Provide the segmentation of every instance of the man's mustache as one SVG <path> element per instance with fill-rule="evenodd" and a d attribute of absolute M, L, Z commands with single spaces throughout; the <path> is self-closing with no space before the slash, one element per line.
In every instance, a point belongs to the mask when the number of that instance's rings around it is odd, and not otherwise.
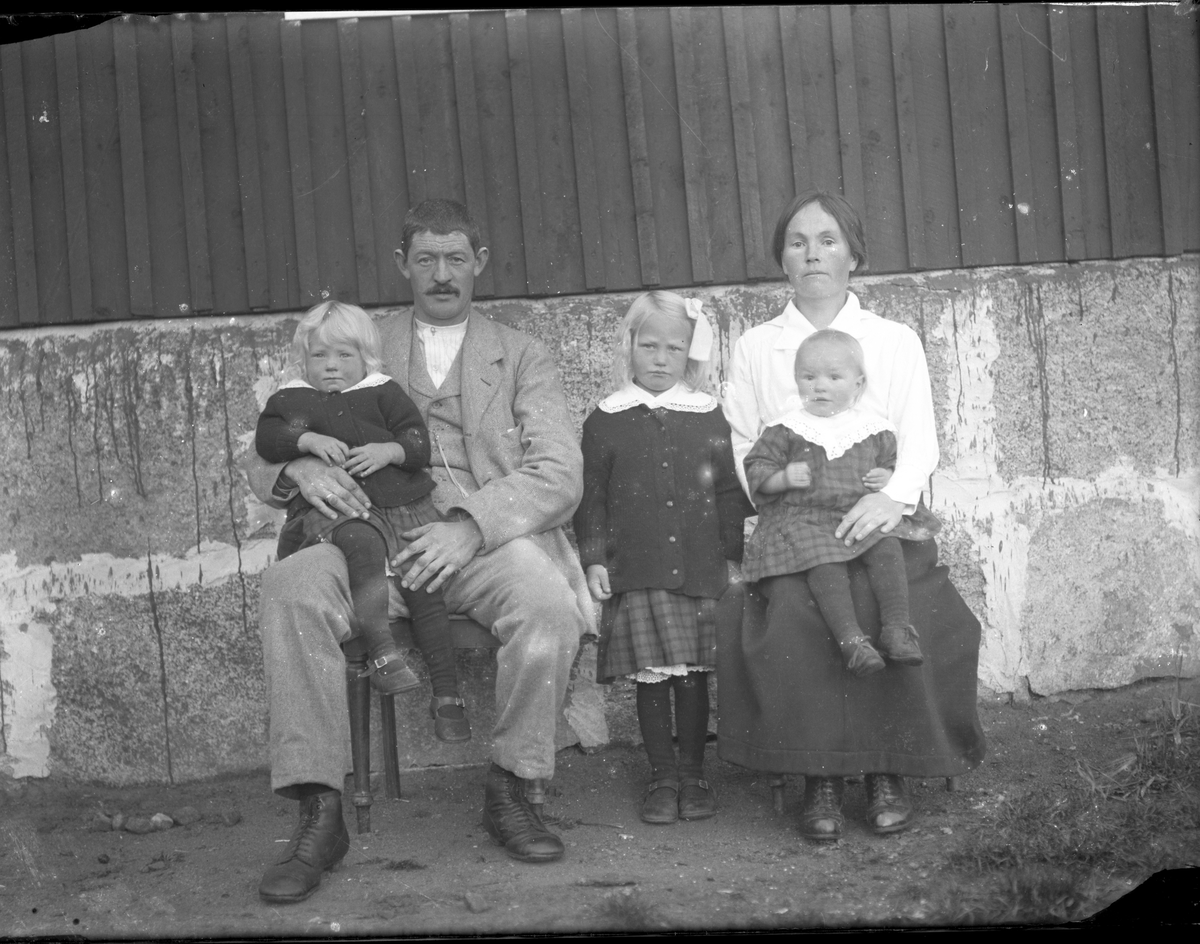
<path fill-rule="evenodd" d="M 459 290 L 452 286 L 436 286 L 426 291 L 425 295 L 436 295 L 449 293 L 457 296 L 460 294 Z"/>

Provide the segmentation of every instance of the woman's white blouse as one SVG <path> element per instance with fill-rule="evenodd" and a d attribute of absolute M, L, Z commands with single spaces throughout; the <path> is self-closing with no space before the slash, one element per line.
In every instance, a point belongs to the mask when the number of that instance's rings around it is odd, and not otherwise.
<path fill-rule="evenodd" d="M 897 430 L 898 452 L 897 468 L 883 494 L 906 505 L 915 505 L 938 462 L 939 456 L 929 374 L 923 349 L 916 333 L 905 325 L 884 319 L 861 308 L 858 298 L 852 293 L 829 327 L 850 334 L 859 341 L 864 351 L 867 383 L 859 405 L 890 420 Z M 723 407 L 732 432 L 732 444 L 737 473 L 744 489 L 746 485 L 743 461 L 761 432 L 789 410 L 788 399 L 799 395 L 794 376 L 794 357 L 801 342 L 816 330 L 790 301 L 781 316 L 745 332 L 735 345 L 729 382 L 724 392 Z"/>

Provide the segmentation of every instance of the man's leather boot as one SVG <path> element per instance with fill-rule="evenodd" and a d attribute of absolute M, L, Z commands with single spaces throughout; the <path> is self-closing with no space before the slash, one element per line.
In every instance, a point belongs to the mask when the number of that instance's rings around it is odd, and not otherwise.
<path fill-rule="evenodd" d="M 546 828 L 526 797 L 519 777 L 493 763 L 487 774 L 483 815 L 483 825 L 495 843 L 503 846 L 510 856 L 524 862 L 550 862 L 563 857 L 564 847 L 560 839 Z"/>
<path fill-rule="evenodd" d="M 292 903 L 302 901 L 314 892 L 321 880 L 324 871 L 333 869 L 342 860 L 349 848 L 349 835 L 344 823 L 341 806 L 341 793 L 335 790 L 324 790 L 305 797 L 300 801 L 300 819 L 284 856 L 264 874 L 259 887 L 260 896 L 270 903 Z"/>

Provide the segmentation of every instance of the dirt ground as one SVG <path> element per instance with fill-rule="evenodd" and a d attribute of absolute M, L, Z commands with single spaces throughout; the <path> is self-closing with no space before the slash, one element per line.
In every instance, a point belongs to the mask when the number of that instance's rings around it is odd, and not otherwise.
<path fill-rule="evenodd" d="M 1036 785 L 1078 785 L 1077 760 L 1101 765 L 1130 750 L 1133 736 L 1147 728 L 1174 684 L 1154 681 L 1115 692 L 979 706 L 990 749 L 985 762 L 948 793 L 943 781 L 911 781 L 918 812 L 912 829 L 900 835 L 879 838 L 865 830 L 862 784 L 847 787 L 845 836 L 834 845 L 817 845 L 798 835 L 801 778 L 789 782 L 783 814 L 774 813 L 768 784 L 760 775 L 717 761 L 711 744 L 709 775 L 719 793 L 721 812 L 712 820 L 656 827 L 641 823 L 636 812 L 647 770 L 641 749 L 620 743 L 587 756 L 572 748 L 561 753 L 546 812 L 557 819 L 567 850 L 564 862 L 539 866 L 516 863 L 490 842 L 480 823 L 484 769 L 437 769 L 404 774 L 402 801 L 376 799 L 371 834 L 355 835 L 352 811 L 346 811 L 353 844 L 344 862 L 305 903 L 268 907 L 256 895 L 257 880 L 291 835 L 297 806 L 272 795 L 265 774 L 181 786 L 116 789 L 41 781 L 8 781 L 0 815 L 0 937 L 168 938 L 173 937 L 350 937 L 692 929 L 765 929 L 942 924 L 947 918 L 933 905 L 941 888 L 985 881 L 987 876 L 948 867 L 948 858 L 1002 801 Z M 147 834 L 96 829 L 97 813 L 170 814 L 191 806 L 201 815 L 197 823 Z M 1106 873 L 1090 876 L 1094 912 L 1132 890 L 1145 876 Z M 1200 836 L 1171 836 L 1185 865 L 1200 865 Z"/>

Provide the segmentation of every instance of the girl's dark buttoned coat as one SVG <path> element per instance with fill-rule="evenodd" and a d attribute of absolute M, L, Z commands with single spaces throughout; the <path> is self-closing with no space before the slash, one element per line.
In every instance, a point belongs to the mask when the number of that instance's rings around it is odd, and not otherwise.
<path fill-rule="evenodd" d="M 584 496 L 573 521 L 583 567 L 601 563 L 607 568 L 613 594 L 653 587 L 695 597 L 717 598 L 727 585 L 727 559 L 741 561 L 744 519 L 753 513 L 735 474 L 729 428 L 718 406 L 707 412 L 691 412 L 635 406 L 615 413 L 593 410 L 583 426 Z"/>

